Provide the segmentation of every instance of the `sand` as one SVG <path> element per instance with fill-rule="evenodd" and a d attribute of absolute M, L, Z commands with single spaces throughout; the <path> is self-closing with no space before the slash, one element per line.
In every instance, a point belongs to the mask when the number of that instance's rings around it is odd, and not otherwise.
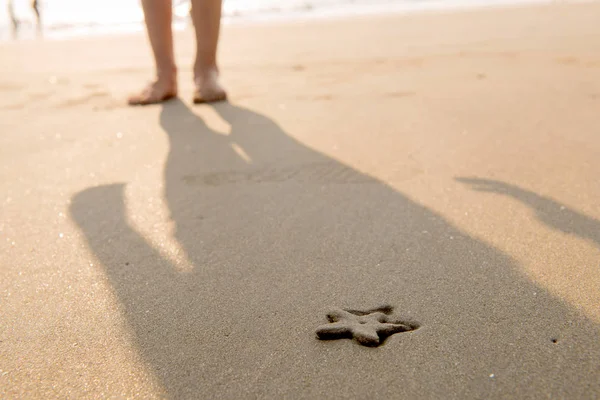
<path fill-rule="evenodd" d="M 192 32 L 176 35 L 182 98 L 157 107 L 127 108 L 124 97 L 151 77 L 150 53 L 143 35 L 0 44 L 0 398 L 296 398 L 551 398 L 591 399 L 600 397 L 600 118 L 600 7 L 599 3 L 517 7 L 513 8 L 225 27 L 221 47 L 222 71 L 232 102 L 213 106 L 191 106 Z M 418 322 L 419 329 L 392 335 L 380 347 L 365 347 L 350 339 L 320 341 L 315 333 L 331 309 L 371 310 L 387 303 L 397 318 Z"/>

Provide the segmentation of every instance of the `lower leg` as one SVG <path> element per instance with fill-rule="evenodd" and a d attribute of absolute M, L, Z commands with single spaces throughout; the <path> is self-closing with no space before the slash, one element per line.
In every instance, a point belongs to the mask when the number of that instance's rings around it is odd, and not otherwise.
<path fill-rule="evenodd" d="M 146 88 L 139 94 L 132 96 L 129 100 L 129 104 L 147 104 L 159 102 L 175 96 L 177 93 L 176 68 L 174 54 L 172 28 L 172 0 L 142 0 L 142 4 L 148 36 L 151 46 L 156 68 L 156 79 L 150 86 Z"/>
<path fill-rule="evenodd" d="M 41 16 L 40 12 L 39 1 L 37 0 L 32 0 L 31 5 L 32 9 L 34 12 L 36 16 L 36 27 L 38 35 L 40 35 L 42 31 L 41 20 Z"/>
<path fill-rule="evenodd" d="M 218 70 L 216 57 L 220 30 L 221 10 L 221 0 L 192 0 L 192 6 L 191 13 L 195 29 L 197 46 L 196 53 L 196 59 L 194 65 L 194 79 L 196 87 L 196 91 L 194 99 L 195 102 L 208 102 L 224 100 L 226 97 L 226 93 L 219 83 L 218 78 L 219 73 Z"/>
<path fill-rule="evenodd" d="M 16 37 L 19 26 L 19 22 L 14 12 L 13 1 L 14 0 L 9 0 L 7 10 L 8 8 L 8 13 L 11 19 L 12 31 L 13 37 Z"/>

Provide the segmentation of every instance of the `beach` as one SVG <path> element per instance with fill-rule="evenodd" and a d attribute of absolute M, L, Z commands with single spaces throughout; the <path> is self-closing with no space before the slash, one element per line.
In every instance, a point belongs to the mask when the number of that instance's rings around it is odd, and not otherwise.
<path fill-rule="evenodd" d="M 179 72 L 179 99 L 155 106 L 127 107 L 126 96 L 152 78 L 151 54 L 144 34 L 0 42 L 0 398 L 221 398 L 225 399 L 400 398 L 553 398 L 592 399 L 600 396 L 600 119 L 600 2 L 527 5 L 484 9 L 224 25 L 219 49 L 220 67 L 230 102 L 213 105 L 191 105 L 194 34 L 189 28 L 175 32 L 175 43 Z M 318 340 L 315 333 L 331 308 L 366 310 L 389 304 L 399 318 L 419 322 L 417 330 L 394 334 L 378 347 L 365 347 L 352 340 Z"/>

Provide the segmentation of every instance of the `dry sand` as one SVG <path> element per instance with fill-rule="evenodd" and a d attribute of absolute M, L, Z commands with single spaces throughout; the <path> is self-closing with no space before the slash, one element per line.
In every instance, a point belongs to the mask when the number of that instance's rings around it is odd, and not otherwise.
<path fill-rule="evenodd" d="M 232 103 L 191 107 L 192 32 L 177 34 L 182 100 L 145 108 L 126 108 L 124 98 L 151 76 L 150 55 L 143 35 L 57 42 L 0 45 L 0 398 L 7 398 L 505 398 L 550 398 L 591 399 L 600 397 L 600 4 L 593 3 L 251 26 L 224 27 L 221 48 L 222 70 Z M 397 316 L 417 320 L 421 329 L 393 335 L 379 348 L 366 348 L 351 340 L 318 341 L 314 333 L 331 307 L 367 309 L 390 303 Z"/>

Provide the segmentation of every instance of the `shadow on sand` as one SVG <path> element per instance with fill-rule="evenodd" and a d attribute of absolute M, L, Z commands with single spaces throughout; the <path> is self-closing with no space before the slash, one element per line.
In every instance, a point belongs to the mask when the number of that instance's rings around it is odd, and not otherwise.
<path fill-rule="evenodd" d="M 535 211 L 536 215 L 539 220 L 550 228 L 564 233 L 578 236 L 582 239 L 592 241 L 600 250 L 600 221 L 576 211 L 550 198 L 539 195 L 533 192 L 514 185 L 499 181 L 470 177 L 461 177 L 456 180 L 469 185 L 475 190 L 485 192 L 489 192 L 509 196 L 521 202 Z"/>
<path fill-rule="evenodd" d="M 142 357 L 172 398 L 258 398 L 391 397 L 431 398 L 550 397 L 589 398 L 600 390 L 599 365 L 600 336 L 597 326 L 527 279 L 512 259 L 452 226 L 448 221 L 383 183 L 298 142 L 267 117 L 229 103 L 214 105 L 214 110 L 232 126 L 230 135 L 217 134 L 180 100 L 164 104 L 159 121 L 171 143 L 165 170 L 165 199 L 176 227 L 175 236 L 195 268 L 191 272 L 181 273 L 128 224 L 123 183 L 86 189 L 72 198 L 71 213 L 115 290 Z M 314 329 L 323 323 L 328 306 L 368 308 L 387 303 L 397 306 L 398 314 L 417 319 L 423 328 L 390 337 L 385 345 L 372 350 L 344 340 L 328 342 L 316 341 Z"/>

